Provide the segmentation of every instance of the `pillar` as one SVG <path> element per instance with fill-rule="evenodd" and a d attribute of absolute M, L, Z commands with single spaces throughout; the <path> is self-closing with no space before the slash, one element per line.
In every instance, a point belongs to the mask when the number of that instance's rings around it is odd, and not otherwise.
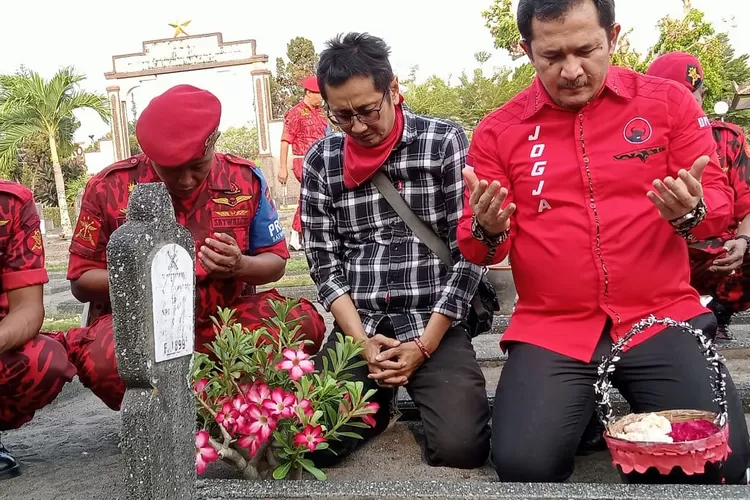
<path fill-rule="evenodd" d="M 275 178 L 276 177 L 271 150 L 270 139 L 270 131 L 269 124 L 271 117 L 270 71 L 263 64 L 262 67 L 251 71 L 255 101 L 255 111 L 259 145 L 260 166 L 263 174 L 270 186 L 276 186 Z M 276 197 L 275 191 L 272 196 Z"/>
<path fill-rule="evenodd" d="M 123 128 L 123 121 L 125 118 L 122 113 L 123 108 L 121 102 L 119 86 L 111 86 L 106 88 L 110 107 L 111 117 L 111 127 L 114 157 L 115 162 L 120 161 L 128 157 L 125 141 L 127 141 L 127 134 L 122 132 L 127 130 L 127 122 Z"/>

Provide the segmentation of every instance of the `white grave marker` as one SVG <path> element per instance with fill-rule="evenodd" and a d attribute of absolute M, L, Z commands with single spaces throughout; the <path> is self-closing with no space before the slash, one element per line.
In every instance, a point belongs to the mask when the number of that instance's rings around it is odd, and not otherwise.
<path fill-rule="evenodd" d="M 192 257 L 182 246 L 172 243 L 163 246 L 158 250 L 151 264 L 155 355 L 155 362 L 160 362 L 194 354 L 194 292 L 193 279 L 194 271 Z"/>

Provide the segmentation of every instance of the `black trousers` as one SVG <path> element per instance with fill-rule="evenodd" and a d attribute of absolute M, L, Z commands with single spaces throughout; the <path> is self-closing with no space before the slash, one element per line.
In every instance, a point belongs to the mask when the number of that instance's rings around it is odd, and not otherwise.
<path fill-rule="evenodd" d="M 608 354 L 612 344 L 609 334 L 609 328 L 605 328 L 591 363 L 584 363 L 529 344 L 515 343 L 509 347 L 509 355 L 497 387 L 493 418 L 492 441 L 492 460 L 501 481 L 516 482 L 562 482 L 569 478 L 574 468 L 574 456 L 582 434 L 594 410 L 595 400 L 593 385 L 597 379 L 596 369 L 603 355 Z M 613 384 L 627 400 L 634 412 L 646 412 L 673 409 L 694 409 L 718 411 L 710 384 L 712 373 L 693 336 L 677 328 L 669 328 L 623 354 L 612 377 Z M 727 483 L 741 483 L 750 461 L 750 446 L 742 405 L 731 378 L 727 377 L 727 399 L 729 407 L 729 444 L 732 451 L 724 467 L 724 473 Z M 693 319 L 691 324 L 704 328 L 711 323 L 715 329 L 714 315 L 708 314 Z"/>
<path fill-rule="evenodd" d="M 486 381 L 477 361 L 470 337 L 466 329 L 460 326 L 448 329 L 439 347 L 414 373 L 405 387 L 419 410 L 425 433 L 425 454 L 429 465 L 468 469 L 480 467 L 487 461 L 490 449 L 490 411 L 486 393 Z M 358 433 L 363 439 L 342 438 L 342 441 L 330 441 L 329 446 L 335 453 L 325 450 L 314 452 L 310 457 L 318 467 L 332 466 L 350 454 L 363 443 L 383 432 L 388 426 L 390 419 L 390 404 L 393 398 L 393 389 L 380 388 L 375 382 L 367 378 L 369 371 L 366 365 L 350 371 L 355 381 L 363 381 L 365 392 L 372 388 L 378 390 L 373 400 L 379 403 L 381 409 L 375 416 L 377 424 L 375 428 L 367 429 L 357 428 L 341 429 Z M 334 346 L 336 339 L 336 328 L 315 358 L 316 369 L 322 369 L 322 356 L 327 356 L 328 348 Z M 378 332 L 394 338 L 392 327 L 384 320 Z"/>

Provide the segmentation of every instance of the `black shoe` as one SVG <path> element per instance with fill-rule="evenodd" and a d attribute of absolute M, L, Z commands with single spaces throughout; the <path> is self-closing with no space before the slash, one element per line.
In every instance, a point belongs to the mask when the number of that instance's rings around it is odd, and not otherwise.
<path fill-rule="evenodd" d="M 4 446 L 0 442 L 0 480 L 11 478 L 20 474 L 20 466 L 16 459 L 8 452 Z"/>
<path fill-rule="evenodd" d="M 607 449 L 607 445 L 603 435 L 605 429 L 595 412 L 585 430 L 578 447 L 576 454 L 578 456 L 586 456 L 598 452 L 603 451 Z"/>
<path fill-rule="evenodd" d="M 713 298 L 707 306 L 714 314 L 717 320 L 717 330 L 715 338 L 716 341 L 721 341 L 726 342 L 735 340 L 733 333 L 729 326 L 731 322 L 733 314 L 732 310 L 724 304 Z"/>

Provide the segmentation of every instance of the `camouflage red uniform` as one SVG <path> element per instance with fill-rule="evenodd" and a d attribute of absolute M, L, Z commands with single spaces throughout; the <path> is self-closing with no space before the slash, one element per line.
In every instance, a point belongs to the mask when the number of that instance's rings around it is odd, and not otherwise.
<path fill-rule="evenodd" d="M 708 270 L 714 260 L 726 252 L 723 249 L 724 242 L 733 238 L 742 219 L 750 213 L 750 151 L 742 129 L 734 124 L 713 120 L 712 125 L 714 138 L 717 144 L 717 151 L 721 167 L 727 175 L 735 196 L 734 221 L 722 236 L 689 245 L 689 251 L 691 263 L 691 285 L 703 295 L 711 295 L 730 308 L 732 312 L 739 312 L 750 308 L 750 258 L 745 258 L 741 267 L 732 276 L 720 275 Z"/>
<path fill-rule="evenodd" d="M 49 334 L 39 334 L 20 348 L 0 353 L 0 431 L 18 428 L 33 418 L 35 412 L 55 399 L 66 382 L 71 381 L 75 374 L 75 367 L 69 362 L 62 333 Z M 32 194 L 26 187 L 7 181 L 0 181 L 0 322 L 9 314 L 9 306 L 6 292 L 26 287 L 42 285 L 49 281 L 44 265 L 45 258 L 39 218 Z"/>
<path fill-rule="evenodd" d="M 227 154 L 215 154 L 213 165 L 205 181 L 188 200 L 173 198 L 177 222 L 188 228 L 196 239 L 196 253 L 210 233 L 221 232 L 232 235 L 246 256 L 270 252 L 288 260 L 289 254 L 282 230 L 265 181 L 259 169 L 250 161 Z M 160 181 L 146 156 L 141 154 L 110 166 L 90 180 L 83 195 L 81 210 L 70 249 L 68 279 L 74 280 L 90 269 L 106 269 L 106 246 L 113 231 L 124 223 L 129 194 L 136 184 Z M 265 299 L 281 297 L 275 290 L 256 294 L 252 287 L 233 279 L 218 280 L 210 277 L 196 258 L 196 350 L 206 352 L 204 345 L 214 338 L 210 317 L 216 315 L 217 307 L 236 308 L 235 318 L 249 329 L 265 326 L 264 319 L 275 315 Z M 67 334 L 71 361 L 77 366 L 80 380 L 113 409 L 119 409 L 125 387 L 117 374 L 111 315 L 106 307 L 88 328 L 74 328 Z M 289 318 L 302 317 L 302 333 L 315 344 L 306 348 L 312 353 L 318 350 L 325 331 L 324 321 L 311 302 L 302 298 L 302 303 L 293 310 Z"/>
<path fill-rule="evenodd" d="M 294 174 L 298 181 L 302 183 L 302 169 L 304 157 L 312 145 L 320 139 L 325 137 L 328 123 L 325 113 L 322 108 L 313 108 L 307 105 L 304 101 L 300 101 L 285 114 L 284 121 L 284 126 L 281 140 L 290 144 L 294 156 L 292 168 Z M 292 229 L 297 232 L 301 232 L 301 200 L 293 218 Z"/>

